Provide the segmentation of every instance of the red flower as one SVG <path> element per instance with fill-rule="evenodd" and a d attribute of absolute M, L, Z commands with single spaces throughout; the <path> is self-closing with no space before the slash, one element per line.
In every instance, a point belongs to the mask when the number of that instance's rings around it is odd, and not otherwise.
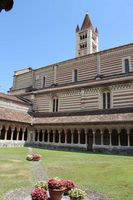
<path fill-rule="evenodd" d="M 61 189 L 65 187 L 64 182 L 64 180 L 56 178 L 52 178 L 54 179 L 49 179 L 48 182 L 48 188 L 53 189 Z"/>
<path fill-rule="evenodd" d="M 34 189 L 33 189 L 31 194 L 32 198 L 32 200 L 47 200 L 48 198 L 47 191 L 42 188 L 36 188 Z"/>
<path fill-rule="evenodd" d="M 64 184 L 66 188 L 66 189 L 70 190 L 74 188 L 75 187 L 75 183 L 71 180 L 64 180 Z"/>

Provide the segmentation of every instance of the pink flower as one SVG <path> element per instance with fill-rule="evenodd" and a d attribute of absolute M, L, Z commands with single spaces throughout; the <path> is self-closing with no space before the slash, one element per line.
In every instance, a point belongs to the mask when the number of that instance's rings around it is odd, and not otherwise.
<path fill-rule="evenodd" d="M 31 194 L 32 198 L 32 200 L 47 200 L 48 198 L 47 191 L 42 188 L 36 188 L 34 189 L 33 189 Z"/>

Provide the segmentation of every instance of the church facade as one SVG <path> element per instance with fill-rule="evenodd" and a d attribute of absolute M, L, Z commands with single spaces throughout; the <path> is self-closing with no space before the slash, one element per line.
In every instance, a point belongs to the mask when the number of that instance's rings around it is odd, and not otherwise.
<path fill-rule="evenodd" d="M 26 145 L 40 146 L 46 148 L 58 148 L 70 150 L 72 149 L 84 151 L 124 153 L 133 154 L 133 43 L 102 51 L 98 51 L 98 28 L 94 29 L 92 24 L 88 15 L 86 15 L 81 28 L 77 25 L 76 32 L 76 58 L 39 68 L 35 70 L 30 68 L 19 70 L 14 73 L 13 85 L 7 96 L 8 102 L 17 99 L 15 103 L 19 104 L 19 110 L 9 105 L 8 109 L 16 113 L 10 120 L 5 118 L 4 120 L 0 119 L 1 127 L 1 132 L 0 141 L 6 145 L 8 143 L 14 145 Z M 19 121 L 19 114 L 21 115 L 22 119 Z M 22 118 L 22 112 L 24 116 Z"/>

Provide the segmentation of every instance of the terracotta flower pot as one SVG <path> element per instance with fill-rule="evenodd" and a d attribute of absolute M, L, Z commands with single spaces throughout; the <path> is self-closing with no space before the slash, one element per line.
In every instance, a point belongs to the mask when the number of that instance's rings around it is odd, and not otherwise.
<path fill-rule="evenodd" d="M 54 200 L 61 200 L 62 197 L 65 190 L 65 188 L 61 188 L 63 189 L 49 189 L 49 194 L 51 199 Z"/>

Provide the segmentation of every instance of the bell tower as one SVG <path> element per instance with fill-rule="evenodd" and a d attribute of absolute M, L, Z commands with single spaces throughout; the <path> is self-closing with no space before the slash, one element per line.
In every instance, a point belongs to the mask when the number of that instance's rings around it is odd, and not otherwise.
<path fill-rule="evenodd" d="M 85 55 L 94 53 L 98 51 L 98 30 L 96 27 L 94 31 L 94 29 L 90 19 L 88 15 L 89 14 L 86 14 L 82 25 L 80 29 L 78 25 L 77 24 L 76 31 L 76 57 L 84 56 Z"/>

